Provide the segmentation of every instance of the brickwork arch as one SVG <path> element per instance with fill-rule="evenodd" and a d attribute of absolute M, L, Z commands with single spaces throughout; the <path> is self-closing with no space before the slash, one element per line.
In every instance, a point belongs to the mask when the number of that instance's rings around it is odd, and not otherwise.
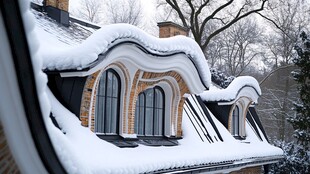
<path fill-rule="evenodd" d="M 170 107 L 165 109 L 169 109 L 170 113 L 169 118 L 170 116 L 170 130 L 169 134 L 173 136 L 182 137 L 182 128 L 181 130 L 182 119 L 183 107 L 185 99 L 183 95 L 190 92 L 186 84 L 181 75 L 174 71 L 170 71 L 162 73 L 145 72 L 141 71 L 137 71 L 134 77 L 130 93 L 129 109 L 127 118 L 129 123 L 127 128 L 128 130 L 128 134 L 134 134 L 134 122 L 136 101 L 139 94 L 146 89 L 151 88 L 157 85 L 160 86 L 161 83 L 165 83 L 169 85 L 172 91 L 172 98 L 170 102 Z M 170 101 L 166 101 L 166 103 L 168 102 Z"/>
<path fill-rule="evenodd" d="M 126 101 L 126 97 L 128 92 L 128 86 L 130 79 L 129 73 L 125 66 L 121 63 L 119 62 L 115 62 L 103 69 L 98 71 L 87 77 L 84 87 L 82 97 L 80 111 L 80 116 L 81 124 L 86 127 L 89 127 L 94 132 L 95 114 L 96 94 L 99 80 L 102 73 L 103 72 L 110 68 L 116 71 L 120 77 L 121 79 L 121 97 L 120 95 L 121 101 L 120 106 L 121 111 L 120 113 L 121 118 L 124 118 L 125 111 L 127 105 L 125 101 Z"/>

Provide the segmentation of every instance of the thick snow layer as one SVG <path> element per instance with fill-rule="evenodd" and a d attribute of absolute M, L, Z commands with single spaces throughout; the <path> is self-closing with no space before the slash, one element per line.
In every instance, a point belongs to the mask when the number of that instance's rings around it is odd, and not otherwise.
<path fill-rule="evenodd" d="M 54 138 L 53 142 L 60 158 L 69 173 L 140 173 L 172 168 L 179 167 L 193 166 L 195 165 L 245 159 L 251 159 L 257 157 L 275 156 L 282 155 L 282 150 L 270 145 L 265 141 L 259 141 L 253 131 L 247 125 L 247 143 L 235 140 L 223 125 L 216 120 L 213 115 L 211 115 L 223 137 L 224 142 L 218 142 L 214 143 L 202 142 L 198 136 L 193 126 L 186 115 L 183 115 L 183 139 L 179 141 L 180 145 L 172 147 L 151 147 L 140 145 L 135 148 L 119 148 L 105 141 L 98 138 L 90 129 L 83 127 L 77 117 L 70 112 L 60 104 L 50 91 L 47 92 L 50 99 L 52 107 L 52 111 L 54 116 L 62 130 L 52 129 L 51 133 Z M 54 127 L 52 124 L 47 126 Z"/>
<path fill-rule="evenodd" d="M 247 86 L 252 87 L 255 89 L 258 95 L 261 95 L 261 90 L 259 84 L 255 78 L 248 76 L 242 76 L 235 78 L 228 87 L 224 89 L 220 89 L 216 87 L 212 86 L 211 87 L 208 91 L 204 91 L 200 96 L 204 101 L 231 101 L 235 99 L 242 88 Z"/>
<path fill-rule="evenodd" d="M 200 48 L 194 40 L 184 36 L 176 36 L 176 37 L 160 39 L 150 35 L 134 26 L 127 24 L 115 24 L 104 26 L 95 32 L 81 44 L 62 51 L 51 51 L 47 48 L 41 51 L 43 58 L 44 68 L 51 70 L 81 69 L 86 67 L 97 59 L 99 54 L 104 53 L 118 43 L 129 41 L 137 43 L 141 45 L 149 51 L 155 54 L 167 55 L 172 53 L 183 52 L 193 61 L 201 76 L 204 84 L 208 87 L 211 82 L 211 76 L 206 59 Z"/>

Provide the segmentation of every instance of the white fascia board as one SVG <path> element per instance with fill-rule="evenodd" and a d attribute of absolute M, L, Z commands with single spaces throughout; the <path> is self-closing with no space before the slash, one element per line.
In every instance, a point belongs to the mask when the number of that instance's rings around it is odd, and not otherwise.
<path fill-rule="evenodd" d="M 186 55 L 182 53 L 168 56 L 155 56 L 144 52 L 133 44 L 122 44 L 112 49 L 104 58 L 101 62 L 87 71 L 73 72 L 66 72 L 60 73 L 61 77 L 86 76 L 95 73 L 95 72 L 104 68 L 110 64 L 114 62 L 123 62 L 126 66 L 126 62 L 131 62 L 127 65 L 133 65 L 137 68 L 147 72 L 151 72 L 160 73 L 170 71 L 175 71 L 179 73 L 185 81 L 191 93 L 199 94 L 205 90 L 205 87 L 202 82 L 200 78 L 197 70 L 191 61 Z"/>
<path fill-rule="evenodd" d="M 259 96 L 257 92 L 254 87 L 249 86 L 248 86 L 241 88 L 241 89 L 236 96 L 234 100 L 225 102 L 219 101 L 218 105 L 231 105 L 235 103 L 239 98 L 244 97 L 248 98 L 253 102 L 252 105 L 258 103 L 258 100 Z"/>

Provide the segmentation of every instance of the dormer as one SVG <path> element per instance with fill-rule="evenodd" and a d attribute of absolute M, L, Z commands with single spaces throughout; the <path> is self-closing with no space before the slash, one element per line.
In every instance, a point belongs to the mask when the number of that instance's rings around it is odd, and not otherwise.
<path fill-rule="evenodd" d="M 245 139 L 246 137 L 245 123 L 249 112 L 249 109 L 254 107 L 258 99 L 261 94 L 261 90 L 257 81 L 253 77 L 245 76 L 243 77 L 238 77 L 232 81 L 232 83 L 225 89 L 210 89 L 209 91 L 205 91 L 201 96 L 207 106 L 210 110 L 217 118 L 228 130 L 236 139 Z"/>

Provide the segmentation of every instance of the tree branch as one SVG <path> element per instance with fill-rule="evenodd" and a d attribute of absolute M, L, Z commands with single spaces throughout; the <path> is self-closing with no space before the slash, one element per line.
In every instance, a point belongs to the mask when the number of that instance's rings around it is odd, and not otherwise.
<path fill-rule="evenodd" d="M 176 11 L 182 22 L 183 26 L 188 28 L 188 25 L 184 16 L 179 6 L 178 7 L 178 2 L 177 4 L 176 0 L 171 0 L 173 1 L 169 0 L 166 0 L 167 3 Z"/>
<path fill-rule="evenodd" d="M 207 22 L 213 18 L 214 18 L 215 15 L 220 11 L 231 4 L 234 0 L 231 0 L 229 1 L 216 9 L 213 13 L 204 19 L 201 25 L 201 29 L 199 35 L 202 35 L 203 31 L 203 28 L 204 30 L 206 23 L 207 25 Z"/>
<path fill-rule="evenodd" d="M 205 43 L 202 44 L 202 50 L 204 50 L 209 43 L 211 39 L 220 33 L 225 30 L 238 21 L 244 18 L 253 13 L 255 13 L 263 10 L 265 5 L 265 3 L 269 0 L 262 0 L 262 3 L 260 8 L 252 10 L 240 16 L 240 14 L 239 13 L 241 9 L 239 11 L 235 18 L 230 22 L 226 25 L 222 27 L 210 34 L 208 38 L 206 39 Z"/>
<path fill-rule="evenodd" d="M 259 84 L 260 85 L 262 85 L 271 75 L 280 70 L 283 69 L 295 66 L 294 64 L 290 64 L 290 65 L 279 67 L 276 69 L 272 71 L 266 76 L 265 77 L 265 78 L 260 81 Z"/>
<path fill-rule="evenodd" d="M 262 14 L 258 12 L 255 13 L 259 15 L 270 22 L 284 34 L 289 38 L 292 40 L 292 38 L 279 26 L 278 25 L 276 22 L 266 16 L 265 16 Z"/>

